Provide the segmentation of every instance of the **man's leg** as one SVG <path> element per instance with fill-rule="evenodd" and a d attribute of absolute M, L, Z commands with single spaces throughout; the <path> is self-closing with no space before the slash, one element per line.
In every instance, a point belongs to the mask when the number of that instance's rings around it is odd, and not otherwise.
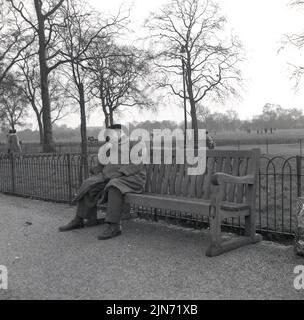
<path fill-rule="evenodd" d="M 105 221 L 108 225 L 106 229 L 104 231 L 101 236 L 98 237 L 99 240 L 104 240 L 112 238 L 117 236 L 121 234 L 121 224 L 120 226 L 121 219 L 123 212 L 123 205 L 124 203 L 123 196 L 119 189 L 118 189 L 114 187 L 110 187 L 108 193 L 108 203 L 107 208 L 106 219 Z"/>
<path fill-rule="evenodd" d="M 97 218 L 97 207 L 96 198 L 92 197 L 90 193 L 87 193 L 78 203 L 76 213 L 76 217 L 80 218 L 81 219 L 96 220 Z"/>
<path fill-rule="evenodd" d="M 95 195 L 92 195 L 89 191 L 82 199 L 78 201 L 76 213 L 76 215 L 71 222 L 66 225 L 59 228 L 59 231 L 63 232 L 65 231 L 69 231 L 82 228 L 85 226 L 91 226 L 96 225 L 98 224 L 97 217 L 97 199 Z M 84 219 L 88 220 L 85 225 L 84 223 Z"/>
<path fill-rule="evenodd" d="M 124 201 L 123 200 L 123 196 L 119 189 L 114 187 L 110 187 L 108 193 L 108 201 L 106 217 L 106 222 L 109 223 L 116 224 L 120 224 L 123 211 L 123 205 Z"/>
<path fill-rule="evenodd" d="M 94 186 L 78 201 L 77 206 L 76 215 L 71 222 L 64 226 L 59 228 L 59 231 L 63 232 L 64 231 L 70 231 L 76 229 L 82 228 L 85 226 L 90 226 L 99 224 L 97 217 L 97 204 L 101 194 L 105 186 L 108 181 L 104 181 Z M 88 221 L 84 225 L 84 219 L 88 219 Z"/>

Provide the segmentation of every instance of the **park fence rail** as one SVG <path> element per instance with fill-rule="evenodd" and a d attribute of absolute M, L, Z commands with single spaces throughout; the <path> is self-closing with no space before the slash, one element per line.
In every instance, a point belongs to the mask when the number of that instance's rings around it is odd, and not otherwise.
<path fill-rule="evenodd" d="M 73 198 L 82 182 L 85 177 L 83 167 L 82 155 L 76 154 L 29 154 L 14 155 L 10 154 L 0 154 L 0 192 L 8 194 L 55 202 L 71 203 Z M 269 158 L 264 155 L 261 159 L 261 165 L 258 179 L 257 196 L 258 224 L 257 229 L 261 232 L 269 234 L 286 235 L 294 235 L 296 230 L 297 198 L 302 196 L 303 172 L 303 166 L 304 162 L 302 157 L 296 156 L 288 158 L 282 157 Z M 208 217 L 201 218 L 190 213 L 170 213 L 166 212 L 166 215 L 173 218 L 198 222 L 208 223 Z M 243 222 L 239 220 L 234 219 L 225 221 L 225 225 L 241 229 L 243 226 Z M 92 154 L 88 160 L 89 166 L 94 166 L 97 162 L 97 156 Z M 161 216 L 163 212 L 157 213 Z"/>

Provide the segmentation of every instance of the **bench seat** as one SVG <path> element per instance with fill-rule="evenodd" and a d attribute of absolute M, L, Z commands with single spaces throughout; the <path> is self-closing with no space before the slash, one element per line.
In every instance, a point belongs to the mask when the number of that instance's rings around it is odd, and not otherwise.
<path fill-rule="evenodd" d="M 186 212 L 190 212 L 194 214 L 198 214 L 204 216 L 208 216 L 211 205 L 211 201 L 203 199 L 160 194 L 148 193 L 138 194 L 130 193 L 125 195 L 125 202 L 133 205 L 146 207 L 160 209 L 165 209 L 175 211 Z M 250 207 L 249 205 L 242 203 L 234 203 L 225 201 L 221 201 L 221 210 L 227 211 L 227 215 L 231 216 L 231 213 L 235 212 L 238 217 L 240 212 L 245 211 L 244 216 L 248 216 Z M 227 218 L 227 216 L 222 218 Z"/>

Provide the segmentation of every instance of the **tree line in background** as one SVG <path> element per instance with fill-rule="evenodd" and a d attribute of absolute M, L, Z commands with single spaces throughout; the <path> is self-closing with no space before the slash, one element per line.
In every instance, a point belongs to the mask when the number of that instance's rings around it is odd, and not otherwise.
<path fill-rule="evenodd" d="M 230 110 L 222 113 L 218 112 L 212 113 L 208 111 L 204 113 L 204 117 L 198 113 L 198 129 L 206 129 L 212 132 L 236 132 L 241 131 L 249 133 L 265 133 L 265 128 L 269 134 L 278 129 L 304 129 L 304 114 L 302 110 L 294 109 L 285 109 L 278 105 L 272 104 L 266 104 L 261 114 L 250 120 L 240 120 L 239 116 L 236 111 Z M 53 130 L 54 140 L 58 142 L 66 142 L 68 141 L 77 142 L 81 141 L 81 136 L 80 127 L 76 128 L 70 128 L 66 125 L 61 125 L 53 124 Z M 129 124 L 131 130 L 136 127 L 143 128 L 150 132 L 154 129 L 174 129 L 179 128 L 184 129 L 185 125 L 183 122 L 178 123 L 174 121 L 165 120 L 163 121 L 154 121 L 134 122 Z M 19 132 L 20 139 L 24 142 L 39 142 L 39 131 L 27 129 Z M 98 138 L 101 127 L 87 127 L 88 142 L 90 137 Z M 5 142 L 6 138 L 4 132 L 0 136 L 0 142 Z"/>
<path fill-rule="evenodd" d="M 156 12 L 151 12 L 142 29 L 147 36 L 141 38 L 131 31 L 131 11 L 122 8 L 114 14 L 106 14 L 91 7 L 87 2 L 79 0 L 3 0 L 1 4 L 0 29 L 0 119 L 3 129 L 22 127 L 28 118 L 34 115 L 39 129 L 38 136 L 44 152 L 52 152 L 57 133 L 61 131 L 61 137 L 81 137 L 83 154 L 87 154 L 88 129 L 86 122 L 88 114 L 96 108 L 101 108 L 104 118 L 100 120 L 101 125 L 108 127 L 127 109 L 143 108 L 156 110 L 159 104 L 169 102 L 179 107 L 182 101 L 184 110 L 184 121 L 180 128 L 193 128 L 195 147 L 198 141 L 198 129 L 202 127 L 211 130 L 260 130 L 266 127 L 276 128 L 303 127 L 303 113 L 299 110 L 293 109 L 287 110 L 275 105 L 266 105 L 262 114 L 249 121 L 241 121 L 235 111 L 213 112 L 207 107 L 212 101 L 223 102 L 233 96 L 238 96 L 242 88 L 241 66 L 245 56 L 241 41 L 227 29 L 227 22 L 217 3 L 209 0 L 170 0 Z M 55 123 L 72 113 L 78 113 L 80 118 L 80 128 L 75 131 L 64 126 L 58 127 Z M 287 42 L 301 49 L 303 44 L 303 34 L 286 36 Z M 159 123 L 145 122 L 143 126 L 177 126 L 175 122 Z M 299 86 L 303 68 L 299 66 L 294 66 L 294 75 Z M 302 6 L 303 1 L 292 1 L 291 6 Z M 24 134 L 31 135 L 31 130 L 25 130 Z"/>
<path fill-rule="evenodd" d="M 198 114 L 200 122 L 203 126 L 209 130 L 224 131 L 235 131 L 239 130 L 250 131 L 261 131 L 273 129 L 304 129 L 304 114 L 302 110 L 295 108 L 283 108 L 282 106 L 275 104 L 267 103 L 263 108 L 262 113 L 253 117 L 251 120 L 240 120 L 238 113 L 232 109 L 222 113 L 218 112 L 213 113 L 207 108 Z"/>

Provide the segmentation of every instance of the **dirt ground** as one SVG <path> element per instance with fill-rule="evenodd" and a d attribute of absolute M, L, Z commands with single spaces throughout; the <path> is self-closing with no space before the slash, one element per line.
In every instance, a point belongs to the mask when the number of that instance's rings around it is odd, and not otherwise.
<path fill-rule="evenodd" d="M 296 276 L 293 272 L 296 265 L 304 265 L 304 259 L 294 257 L 293 248 L 267 242 L 245 247 L 214 258 L 207 258 L 204 253 L 208 244 L 208 233 L 204 231 L 194 231 L 159 223 L 136 220 L 124 221 L 122 236 L 102 243 L 96 239 L 103 226 L 79 230 L 68 233 L 58 233 L 57 228 L 68 221 L 73 216 L 75 208 L 64 205 L 0 195 L 0 265 L 5 265 L 8 269 L 8 290 L 0 290 L 0 299 L 157 299 L 304 299 L 304 290 L 298 292 L 294 287 L 293 283 Z"/>

